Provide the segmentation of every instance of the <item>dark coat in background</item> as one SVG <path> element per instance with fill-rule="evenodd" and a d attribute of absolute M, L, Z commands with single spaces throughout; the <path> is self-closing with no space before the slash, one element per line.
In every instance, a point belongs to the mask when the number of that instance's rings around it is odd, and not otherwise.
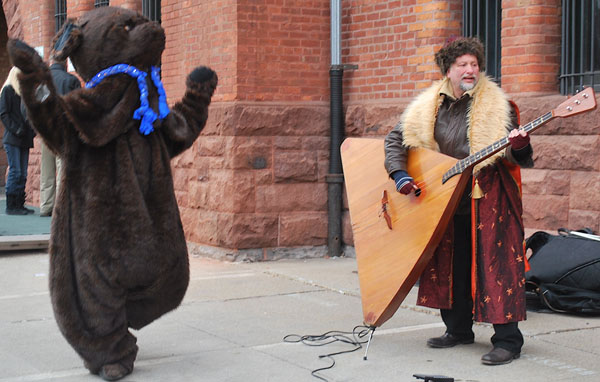
<path fill-rule="evenodd" d="M 16 92 L 12 85 L 6 85 L 2 90 L 0 94 L 0 117 L 5 128 L 3 138 L 3 143 L 26 149 L 32 148 L 35 134 L 27 122 L 26 117 L 21 109 L 21 98 Z"/>
<path fill-rule="evenodd" d="M 205 125 L 211 98 L 217 84 L 217 75 L 207 67 L 196 68 L 188 77 L 186 93 L 162 121 L 156 120 L 152 134 L 144 135 L 139 132 L 140 121 L 133 119 L 133 113 L 140 105 L 140 93 L 136 79 L 126 74 L 109 75 L 95 87 L 76 90 L 62 97 L 58 95 L 48 68 L 32 48 L 17 40 L 9 40 L 8 49 L 11 61 L 23 71 L 20 77 L 23 99 L 27 106 L 32 124 L 49 147 L 61 157 L 63 164 L 62 182 L 52 220 L 50 251 L 50 290 L 55 317 L 64 336 L 84 360 L 85 365 L 90 371 L 110 380 L 121 378 L 132 371 L 137 351 L 136 339 L 127 328 L 141 328 L 179 305 L 186 291 L 189 279 L 188 254 L 173 185 L 170 162 L 172 158 L 191 146 Z M 88 12 L 75 21 L 69 20 L 55 38 L 58 43 L 53 54 L 59 61 L 68 57 L 83 80 L 88 81 L 97 73 L 110 66 L 125 63 L 148 73 L 151 66 L 159 64 L 165 41 L 164 32 L 160 25 L 131 10 L 112 7 L 101 7 Z M 148 101 L 153 110 L 158 111 L 158 91 L 147 74 Z"/>
<path fill-rule="evenodd" d="M 64 95 L 74 90 L 81 88 L 81 85 L 78 79 L 73 75 L 67 72 L 64 64 L 58 63 L 52 63 L 49 68 L 56 88 L 57 93 L 60 95 Z"/>

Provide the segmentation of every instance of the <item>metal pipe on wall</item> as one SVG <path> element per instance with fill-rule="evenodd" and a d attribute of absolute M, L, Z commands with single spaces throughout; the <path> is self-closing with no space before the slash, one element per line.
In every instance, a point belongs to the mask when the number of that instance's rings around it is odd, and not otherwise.
<path fill-rule="evenodd" d="M 329 174 L 325 177 L 328 184 L 328 256 L 339 256 L 342 252 L 342 191 L 343 179 L 340 148 L 344 135 L 343 96 L 342 90 L 343 70 L 341 63 L 341 0 L 331 0 L 330 6 L 331 24 L 331 50 L 330 83 L 330 158 Z"/>

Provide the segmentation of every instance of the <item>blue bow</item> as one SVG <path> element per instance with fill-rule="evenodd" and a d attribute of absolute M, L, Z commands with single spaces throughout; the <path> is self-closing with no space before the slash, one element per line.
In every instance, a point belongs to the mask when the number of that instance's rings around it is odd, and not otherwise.
<path fill-rule="evenodd" d="M 153 123 L 157 119 L 162 120 L 168 115 L 170 111 L 166 101 L 166 94 L 159 76 L 160 72 L 160 68 L 153 66 L 151 68 L 151 78 L 159 94 L 159 115 L 150 107 L 148 100 L 148 89 L 146 81 L 147 73 L 127 64 L 117 64 L 101 71 L 95 75 L 92 79 L 85 84 L 85 88 L 92 88 L 99 84 L 105 78 L 115 74 L 124 73 L 136 78 L 140 94 L 140 100 L 141 106 L 134 111 L 133 118 L 137 120 L 141 120 L 139 131 L 144 135 L 148 135 L 154 130 Z"/>

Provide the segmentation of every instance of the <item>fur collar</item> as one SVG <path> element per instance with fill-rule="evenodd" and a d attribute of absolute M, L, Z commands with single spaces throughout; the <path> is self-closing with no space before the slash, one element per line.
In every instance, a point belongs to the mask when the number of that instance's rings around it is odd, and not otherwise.
<path fill-rule="evenodd" d="M 509 101 L 503 91 L 492 81 L 482 74 L 472 93 L 473 98 L 469 106 L 467 119 L 469 126 L 467 134 L 470 148 L 470 155 L 505 137 L 510 126 L 511 122 Z M 434 138 L 434 128 L 439 107 L 443 99 L 441 92 L 450 80 L 446 78 L 433 84 L 410 103 L 402 115 L 401 120 L 403 132 L 403 142 L 406 147 L 422 147 L 432 150 L 439 151 L 439 147 Z M 482 168 L 491 164 L 504 155 L 504 150 L 479 163 L 474 170 L 475 174 Z"/>

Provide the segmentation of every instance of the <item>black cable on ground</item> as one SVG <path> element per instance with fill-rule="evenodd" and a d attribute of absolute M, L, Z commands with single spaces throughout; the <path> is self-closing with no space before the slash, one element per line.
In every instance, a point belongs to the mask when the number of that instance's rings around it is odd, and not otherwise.
<path fill-rule="evenodd" d="M 342 351 L 319 355 L 319 358 L 328 358 L 332 363 L 328 366 L 316 369 L 311 371 L 311 375 L 323 381 L 328 382 L 327 379 L 316 374 L 321 371 L 333 368 L 335 365 L 335 361 L 334 356 L 342 354 L 354 352 L 362 348 L 362 344 L 368 343 L 368 340 L 361 340 L 375 330 L 375 327 L 369 327 L 362 325 L 360 325 L 353 328 L 352 332 L 337 331 L 329 331 L 323 334 L 317 335 L 302 335 L 292 334 L 286 335 L 283 339 L 284 342 L 295 343 L 302 343 L 309 346 L 324 346 L 333 343 L 340 342 L 354 346 L 353 348 L 348 350 Z"/>

